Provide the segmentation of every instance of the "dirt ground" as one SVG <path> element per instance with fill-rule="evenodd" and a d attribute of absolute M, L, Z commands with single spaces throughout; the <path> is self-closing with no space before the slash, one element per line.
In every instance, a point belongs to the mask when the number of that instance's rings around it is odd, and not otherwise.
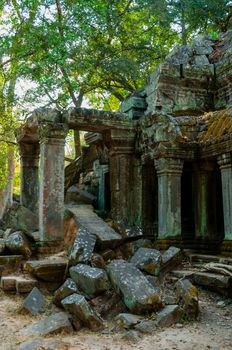
<path fill-rule="evenodd" d="M 101 334 L 93 333 L 86 329 L 80 331 L 72 334 L 60 334 L 46 337 L 47 345 L 39 348 L 39 350 L 51 349 L 76 350 L 128 350 L 132 349 L 145 350 L 192 350 L 190 349 L 199 350 L 209 349 L 216 350 L 232 350 L 232 299 L 220 296 L 213 293 L 200 290 L 200 308 L 201 312 L 198 321 L 192 322 L 188 322 L 164 329 L 157 329 L 153 335 L 143 335 L 139 342 L 133 343 L 123 340 L 123 333 L 112 333 L 105 331 Z M 33 317 L 18 314 L 18 309 L 23 299 L 23 296 L 11 295 L 7 295 L 2 292 L 0 295 L 0 350 L 14 350 L 18 349 L 20 344 L 32 338 L 21 337 L 19 332 L 22 328 L 35 322 L 45 316 Z"/>

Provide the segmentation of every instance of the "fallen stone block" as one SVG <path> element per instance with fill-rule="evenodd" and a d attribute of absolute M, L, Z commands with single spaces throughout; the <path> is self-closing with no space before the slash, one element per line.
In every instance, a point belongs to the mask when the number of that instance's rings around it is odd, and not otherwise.
<path fill-rule="evenodd" d="M 67 297 L 75 293 L 77 293 L 79 292 L 75 282 L 70 278 L 68 278 L 59 288 L 59 289 L 55 291 L 53 301 L 53 303 L 57 305 L 57 306 L 61 306 L 61 301 Z"/>
<path fill-rule="evenodd" d="M 157 325 L 155 321 L 147 320 L 142 320 L 142 321 L 137 324 L 136 324 L 134 328 L 141 333 L 146 334 L 153 334 L 157 328 Z"/>
<path fill-rule="evenodd" d="M 84 227 L 87 231 L 96 236 L 97 242 L 101 249 L 111 248 L 116 246 L 121 243 L 122 237 L 116 232 L 102 219 L 94 212 L 91 206 L 85 205 L 80 205 L 73 207 L 68 207 L 68 211 L 70 212 L 73 217 L 75 221 L 77 226 L 77 230 Z"/>
<path fill-rule="evenodd" d="M 21 254 L 27 258 L 29 258 L 31 255 L 32 254 L 29 243 L 22 231 L 19 231 L 12 233 L 5 242 L 6 246 L 12 254 Z"/>
<path fill-rule="evenodd" d="M 51 259 L 35 260 L 27 261 L 24 265 L 24 270 L 29 273 L 33 275 L 39 279 L 50 282 L 58 282 L 63 281 L 67 265 L 67 260 L 65 259 L 60 258 L 58 259 Z"/>
<path fill-rule="evenodd" d="M 5 241 L 4 239 L 0 239 L 0 254 L 2 254 L 5 250 L 6 246 Z"/>
<path fill-rule="evenodd" d="M 183 254 L 180 248 L 174 247 L 169 247 L 168 250 L 165 251 L 162 256 L 162 264 L 161 268 L 162 272 L 168 272 L 172 270 L 181 263 L 181 262 L 183 258 Z"/>
<path fill-rule="evenodd" d="M 69 346 L 69 344 L 62 341 L 63 340 L 47 339 L 33 339 L 20 344 L 19 349 L 20 350 L 40 350 L 38 349 L 45 350 L 68 350 Z"/>
<path fill-rule="evenodd" d="M 68 315 L 64 312 L 61 312 L 53 314 L 52 315 L 41 320 L 32 325 L 22 329 L 20 332 L 21 335 L 30 335 L 37 336 L 39 335 L 44 336 L 49 334 L 65 332 L 65 333 L 72 332 L 73 329 L 68 317 Z"/>
<path fill-rule="evenodd" d="M 126 328 L 131 328 L 137 324 L 142 320 L 141 316 L 136 315 L 127 313 L 122 313 L 118 315 L 115 318 L 116 323 L 122 328 L 128 329 Z"/>
<path fill-rule="evenodd" d="M 142 248 L 142 247 L 138 249 L 130 260 L 131 263 L 141 270 L 146 272 L 152 275 L 158 275 L 160 271 L 161 261 L 161 256 L 160 252 L 154 249 L 146 248 Z"/>
<path fill-rule="evenodd" d="M 96 242 L 96 236 L 91 234 L 89 231 L 84 228 L 80 228 L 78 231 L 69 256 L 69 265 L 73 266 L 77 264 L 78 263 L 87 263 L 90 259 L 94 249 Z"/>
<path fill-rule="evenodd" d="M 168 327 L 178 322 L 179 322 L 181 315 L 178 305 L 168 305 L 159 313 L 157 314 L 156 323 L 158 326 L 163 327 Z"/>
<path fill-rule="evenodd" d="M 74 321 L 77 320 L 81 321 L 81 323 L 89 328 L 94 331 L 95 331 L 99 330 L 103 328 L 103 321 L 90 306 L 86 300 L 85 297 L 79 294 L 72 294 L 61 301 L 63 308 L 70 313 L 74 319 Z"/>
<path fill-rule="evenodd" d="M 101 315 L 102 317 L 108 319 L 106 320 L 111 320 L 115 317 L 120 313 L 126 312 L 126 307 L 121 298 L 121 296 L 116 293 L 112 290 L 109 290 L 103 294 L 98 296 L 95 298 L 90 300 L 90 303 L 97 313 Z"/>
<path fill-rule="evenodd" d="M 4 273 L 8 272 L 9 273 L 17 271 L 20 267 L 21 262 L 23 257 L 22 255 L 3 255 L 1 256 L 0 257 L 0 267 L 1 267 L 0 271 L 1 275 L 4 271 Z"/>
<path fill-rule="evenodd" d="M 107 270 L 111 281 L 117 292 L 122 292 L 125 304 L 132 312 L 137 313 L 156 310 L 160 308 L 161 301 L 160 292 L 158 288 L 154 288 L 148 281 L 141 271 L 134 266 L 134 265 L 123 260 L 114 260 L 107 266 Z"/>
<path fill-rule="evenodd" d="M 38 285 L 38 281 L 32 278 L 26 277 L 28 278 L 22 278 L 24 277 L 17 276 L 16 281 L 16 291 L 19 293 L 27 293 L 32 291 L 34 287 L 37 287 Z"/>
<path fill-rule="evenodd" d="M 3 219 L 4 226 L 5 228 L 9 228 L 9 227 L 15 230 L 21 230 L 27 232 L 32 232 L 37 231 L 39 226 L 38 219 L 38 215 L 37 215 L 25 207 L 17 203 L 14 203 L 12 207 L 9 209 L 7 211 L 4 215 L 2 221 Z"/>
<path fill-rule="evenodd" d="M 141 340 L 142 336 L 142 335 L 135 330 L 127 330 L 125 334 L 122 337 L 122 339 L 131 343 L 137 344 L 135 343 L 137 343 Z"/>
<path fill-rule="evenodd" d="M 199 311 L 198 296 L 198 291 L 196 287 L 188 280 L 187 279 L 183 279 L 178 281 L 175 286 L 176 289 L 177 301 L 183 312 L 183 315 L 188 318 L 192 318 L 195 319 L 198 315 Z"/>
<path fill-rule="evenodd" d="M 19 312 L 22 313 L 29 313 L 32 315 L 36 315 L 45 311 L 45 299 L 44 297 L 37 287 L 34 287 L 33 289 L 26 298 L 23 302 L 22 306 L 20 308 Z"/>
<path fill-rule="evenodd" d="M 125 239 L 132 238 L 136 238 L 141 237 L 143 236 L 143 232 L 141 228 L 142 227 L 137 226 L 131 227 L 132 226 L 128 226 L 122 221 L 116 221 L 118 222 L 113 222 L 113 227 L 120 235 L 122 237 Z"/>
<path fill-rule="evenodd" d="M 4 291 L 15 291 L 16 289 L 16 276 L 2 276 L 1 279 L 1 289 Z"/>
<path fill-rule="evenodd" d="M 71 277 L 77 285 L 78 288 L 86 294 L 91 297 L 92 297 L 96 296 L 109 289 L 110 285 L 106 272 L 102 269 L 91 267 L 87 265 L 82 264 L 78 264 L 75 266 L 70 268 L 70 273 Z"/>
<path fill-rule="evenodd" d="M 15 231 L 11 228 L 7 228 L 4 232 L 3 237 L 5 240 Z"/>

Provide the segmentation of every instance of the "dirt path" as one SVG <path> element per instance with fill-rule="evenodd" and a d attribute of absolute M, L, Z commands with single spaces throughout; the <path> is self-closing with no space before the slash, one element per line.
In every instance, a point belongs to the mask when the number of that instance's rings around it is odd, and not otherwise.
<path fill-rule="evenodd" d="M 153 335 L 144 335 L 138 343 L 131 343 L 122 339 L 123 333 L 107 334 L 101 334 L 91 333 L 87 330 L 83 330 L 77 333 L 70 335 L 56 335 L 45 338 L 50 346 L 41 347 L 40 350 L 50 349 L 75 350 L 154 350 L 202 350 L 206 349 L 219 350 L 232 350 L 232 300 L 209 292 L 200 291 L 200 301 L 201 313 L 198 322 L 179 324 L 163 330 L 157 329 Z M 22 297 L 13 295 L 6 295 L 2 293 L 0 295 L 0 350 L 16 350 L 22 342 L 30 339 L 19 336 L 19 330 L 28 325 L 33 323 L 42 316 L 37 318 L 18 314 L 17 310 L 23 299 Z"/>

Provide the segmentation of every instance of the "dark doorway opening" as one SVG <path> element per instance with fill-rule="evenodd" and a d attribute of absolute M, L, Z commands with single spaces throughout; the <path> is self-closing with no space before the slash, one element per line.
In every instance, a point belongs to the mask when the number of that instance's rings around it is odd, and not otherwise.
<path fill-rule="evenodd" d="M 183 172 L 181 180 L 181 211 L 182 233 L 182 240 L 185 241 L 190 241 L 194 239 L 195 235 L 195 230 L 194 207 L 194 200 L 193 177 L 193 167 L 192 163 L 188 162 L 185 162 L 183 168 Z"/>

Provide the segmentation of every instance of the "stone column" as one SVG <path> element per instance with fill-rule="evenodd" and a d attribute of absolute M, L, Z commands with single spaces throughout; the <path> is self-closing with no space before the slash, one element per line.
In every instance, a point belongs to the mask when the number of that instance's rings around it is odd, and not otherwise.
<path fill-rule="evenodd" d="M 34 212 L 37 212 L 38 208 L 39 186 L 39 176 L 38 172 L 39 160 L 39 143 L 29 143 L 19 142 L 20 152 L 20 168 L 21 166 L 20 173 L 20 201 L 22 205 Z"/>
<path fill-rule="evenodd" d="M 45 123 L 39 126 L 40 140 L 40 150 L 41 154 L 40 169 L 40 185 L 39 220 L 40 242 L 47 241 L 58 242 L 63 240 L 63 226 L 64 204 L 64 149 L 65 139 L 67 132 L 67 126 L 64 124 L 59 124 Z"/>
<path fill-rule="evenodd" d="M 215 201 L 216 179 L 213 172 L 215 167 L 213 162 L 205 161 L 195 165 L 194 183 L 195 195 L 195 226 L 196 238 L 201 239 L 213 239 L 217 237 L 215 237 L 217 224 L 215 212 Z"/>
<path fill-rule="evenodd" d="M 181 177 L 183 166 L 183 162 L 181 159 L 167 158 L 161 158 L 154 161 L 157 172 L 158 180 L 158 240 L 180 238 L 181 234 Z"/>
<path fill-rule="evenodd" d="M 99 175 L 99 179 L 98 196 L 98 208 L 103 211 L 106 210 L 106 192 L 105 179 L 106 173 L 110 172 L 109 171 L 109 169 L 108 165 L 103 165 L 99 164 L 99 169 L 98 167 Z"/>
<path fill-rule="evenodd" d="M 222 190 L 223 202 L 224 224 L 224 234 L 225 232 L 224 240 L 227 241 L 232 241 L 232 154 L 230 153 L 225 153 L 227 154 L 222 154 L 218 159 L 218 163 L 220 167 L 221 172 Z M 231 252 L 232 250 L 232 243 L 231 245 Z"/>

